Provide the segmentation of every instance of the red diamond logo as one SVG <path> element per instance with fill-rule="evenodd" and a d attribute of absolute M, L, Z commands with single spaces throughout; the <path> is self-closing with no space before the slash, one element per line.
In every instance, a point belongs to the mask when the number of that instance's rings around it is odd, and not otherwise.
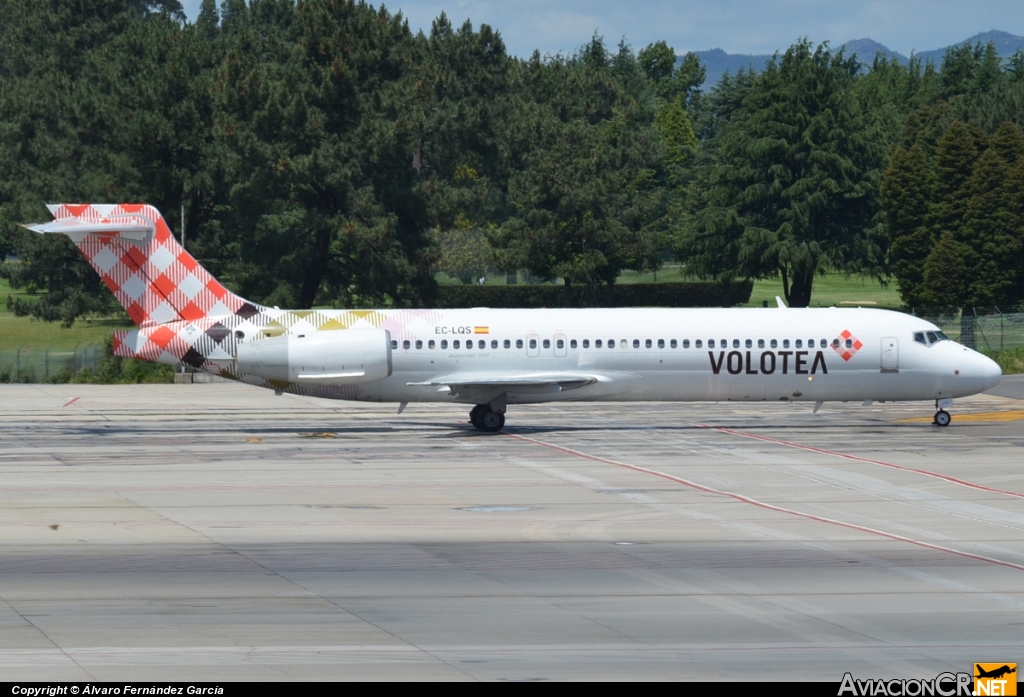
<path fill-rule="evenodd" d="M 863 347 L 863 343 L 858 340 L 849 330 L 845 330 L 834 340 L 831 345 L 836 352 L 841 356 L 844 361 L 848 361 Z"/>

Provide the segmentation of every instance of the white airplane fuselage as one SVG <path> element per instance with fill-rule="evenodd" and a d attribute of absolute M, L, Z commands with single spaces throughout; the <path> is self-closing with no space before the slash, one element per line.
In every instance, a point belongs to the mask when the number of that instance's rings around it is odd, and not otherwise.
<path fill-rule="evenodd" d="M 501 392 L 509 405 L 557 401 L 773 401 L 932 400 L 960 397 L 981 392 L 999 382 L 1000 368 L 986 356 L 947 339 L 928 344 L 915 341 L 915 335 L 939 331 L 932 323 L 902 313 L 861 308 L 787 309 L 691 309 L 633 308 L 625 309 L 433 310 L 391 332 L 391 376 L 328 395 L 321 380 L 311 386 L 298 377 L 290 382 L 297 393 L 367 401 L 484 403 Z M 312 338 L 317 334 L 300 328 L 289 330 L 296 342 Z M 515 384 L 529 376 L 550 377 L 553 384 Z M 373 311 L 387 320 L 410 311 L 384 311 Z M 571 383 L 573 375 L 587 379 L 586 384 Z M 333 311 L 317 311 L 329 318 Z"/>

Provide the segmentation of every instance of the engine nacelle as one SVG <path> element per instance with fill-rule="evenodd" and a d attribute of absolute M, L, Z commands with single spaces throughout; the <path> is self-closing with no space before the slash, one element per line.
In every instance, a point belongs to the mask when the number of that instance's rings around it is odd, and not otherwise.
<path fill-rule="evenodd" d="M 350 329 L 309 333 L 305 335 L 285 335 L 239 344 L 236 358 L 238 372 L 243 375 L 253 375 L 267 379 L 304 384 L 344 385 L 372 382 L 389 377 L 392 373 L 391 341 L 389 332 L 382 329 Z"/>

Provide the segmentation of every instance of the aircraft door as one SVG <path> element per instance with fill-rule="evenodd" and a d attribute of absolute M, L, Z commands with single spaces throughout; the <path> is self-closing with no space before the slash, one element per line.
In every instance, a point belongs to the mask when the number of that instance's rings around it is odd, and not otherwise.
<path fill-rule="evenodd" d="M 567 354 L 567 347 L 568 341 L 564 334 L 559 333 L 554 335 L 554 355 L 557 357 L 565 357 Z"/>
<path fill-rule="evenodd" d="M 886 373 L 894 373 L 899 372 L 898 363 L 898 342 L 897 338 L 891 337 L 882 338 L 881 355 L 881 372 Z"/>
<path fill-rule="evenodd" d="M 539 357 L 539 335 L 532 333 L 527 336 L 527 353 L 528 357 Z"/>

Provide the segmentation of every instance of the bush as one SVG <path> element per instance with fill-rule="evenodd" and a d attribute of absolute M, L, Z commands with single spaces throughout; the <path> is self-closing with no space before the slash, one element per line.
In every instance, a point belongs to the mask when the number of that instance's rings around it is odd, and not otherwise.
<path fill-rule="evenodd" d="M 1004 374 L 1017 374 L 1024 373 L 1024 347 L 1020 347 L 1013 349 L 1007 349 L 1000 352 L 995 352 L 990 355 L 999 365 Z"/>
<path fill-rule="evenodd" d="M 656 283 L 621 284 L 613 286 L 609 303 L 607 288 L 599 291 L 599 300 L 603 306 L 618 307 L 725 307 L 748 303 L 753 285 L 752 281 L 739 281 L 724 287 L 721 283 L 705 282 Z M 468 285 L 447 285 L 438 287 L 436 307 L 441 309 L 478 307 L 501 308 L 557 308 L 565 306 L 565 289 L 563 285 L 538 284 L 532 285 L 488 286 Z M 587 287 L 573 286 L 571 298 L 571 307 L 587 307 Z"/>

